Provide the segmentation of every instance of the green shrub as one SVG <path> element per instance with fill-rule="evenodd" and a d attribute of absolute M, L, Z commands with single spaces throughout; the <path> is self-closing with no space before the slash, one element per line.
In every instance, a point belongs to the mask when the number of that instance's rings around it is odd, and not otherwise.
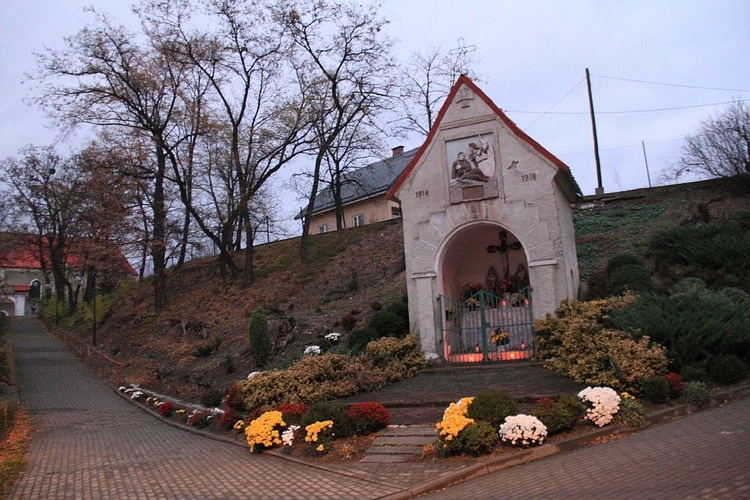
<path fill-rule="evenodd" d="M 352 436 L 356 434 L 356 429 L 354 420 L 350 417 L 345 405 L 332 402 L 318 402 L 309 407 L 308 411 L 304 415 L 302 419 L 302 428 L 316 422 L 320 422 L 328 420 L 333 421 L 333 431 L 336 438 L 340 438 Z"/>
<path fill-rule="evenodd" d="M 272 344 L 266 316 L 262 308 L 258 307 L 251 316 L 249 324 L 249 352 L 254 365 L 258 367 L 266 367 L 272 353 Z"/>
<path fill-rule="evenodd" d="M 655 375 L 644 379 L 641 384 L 641 394 L 643 398 L 652 403 L 657 404 L 662 404 L 666 402 L 670 395 L 671 389 L 667 377 Z"/>
<path fill-rule="evenodd" d="M 644 265 L 640 263 L 638 264 L 632 264 L 619 267 L 610 272 L 608 276 L 606 292 L 610 295 L 619 295 L 627 291 L 638 292 L 643 292 L 652 291 L 654 287 L 652 280 L 652 272 Z"/>
<path fill-rule="evenodd" d="M 615 420 L 631 427 L 640 427 L 646 425 L 648 421 L 647 415 L 643 406 L 636 400 L 632 398 L 623 398 L 620 403 L 618 412 L 615 416 Z"/>
<path fill-rule="evenodd" d="M 712 357 L 708 361 L 707 366 L 709 375 L 712 381 L 721 384 L 732 384 L 745 378 L 747 374 L 747 364 L 734 354 L 725 354 Z"/>
<path fill-rule="evenodd" d="M 350 417 L 353 420 L 357 435 L 365 435 L 374 433 L 386 427 L 391 422 L 391 416 L 387 409 L 382 404 L 374 402 L 363 402 L 350 405 L 347 410 Z"/>
<path fill-rule="evenodd" d="M 220 391 L 212 389 L 208 391 L 202 396 L 201 401 L 202 405 L 206 407 L 217 407 L 221 405 L 224 399 L 225 394 Z"/>
<path fill-rule="evenodd" d="M 618 254 L 608 259 L 606 268 L 606 272 L 609 274 L 620 268 L 633 265 L 637 265 L 642 266 L 643 262 L 641 258 L 630 252 L 626 252 L 624 253 Z"/>
<path fill-rule="evenodd" d="M 691 365 L 687 366 L 683 366 L 681 373 L 683 380 L 687 382 L 690 381 L 695 381 L 704 382 L 710 379 L 707 370 L 703 367 Z"/>
<path fill-rule="evenodd" d="M 573 423 L 572 427 L 587 414 L 587 407 L 576 394 L 563 394 L 558 397 L 557 402 L 560 405 L 564 407 L 570 412 Z"/>
<path fill-rule="evenodd" d="M 531 411 L 531 415 L 537 417 L 546 427 L 549 434 L 553 434 L 573 429 L 579 417 L 574 416 L 569 407 L 556 401 L 551 398 L 542 398 L 537 400 Z"/>
<path fill-rule="evenodd" d="M 545 319 L 535 320 L 534 325 L 537 347 L 534 359 L 541 359 L 545 367 L 588 385 L 615 387 L 629 391 L 637 391 L 640 379 L 666 371 L 668 360 L 663 347 L 651 341 L 647 335 L 635 339 L 625 331 L 609 327 L 609 319 L 616 310 L 629 307 L 638 300 L 635 296 L 629 293 L 622 296 L 585 302 L 564 301 L 558 309 L 554 317 L 548 314 Z"/>
<path fill-rule="evenodd" d="M 223 359 L 221 364 L 226 373 L 229 374 L 234 373 L 235 369 L 235 363 L 230 351 L 227 351 Z"/>
<path fill-rule="evenodd" d="M 478 394 L 469 407 L 467 417 L 476 420 L 489 422 L 497 430 L 507 417 L 518 413 L 518 403 L 514 398 L 502 391 L 498 390 L 490 390 Z"/>
<path fill-rule="evenodd" d="M 681 371 L 685 365 L 703 366 L 709 358 L 716 355 L 737 354 L 747 362 L 750 358 L 750 305 L 746 303 L 738 305 L 724 295 L 712 292 L 704 287 L 699 280 L 683 280 L 672 288 L 672 293 L 667 296 L 648 294 L 643 295 L 627 309 L 618 311 L 612 316 L 612 322 L 616 327 L 648 336 L 667 348 L 673 371 Z"/>
<path fill-rule="evenodd" d="M 370 360 L 375 368 L 383 371 L 387 378 L 387 382 L 396 382 L 413 376 L 417 371 L 425 366 L 426 362 L 423 352 L 419 348 L 417 337 L 410 335 L 403 339 L 391 338 L 382 338 L 369 343 L 366 348 L 364 355 L 365 359 Z"/>
<path fill-rule="evenodd" d="M 369 327 L 365 327 L 359 329 L 353 330 L 348 338 L 347 345 L 350 350 L 355 353 L 358 353 L 362 351 L 368 343 L 378 338 L 378 333 L 373 329 Z"/>
<path fill-rule="evenodd" d="M 477 421 L 465 427 L 459 434 L 457 439 L 461 450 L 474 455 L 483 455 L 491 452 L 499 440 L 499 435 L 496 428 L 490 423 L 485 421 Z"/>
<path fill-rule="evenodd" d="M 403 333 L 402 319 L 395 314 L 386 309 L 384 310 L 375 311 L 372 315 L 368 324 L 369 327 L 377 332 L 378 337 L 399 337 Z"/>
<path fill-rule="evenodd" d="M 707 385 L 703 382 L 692 381 L 690 382 L 686 382 L 685 386 L 680 396 L 680 402 L 683 404 L 694 405 L 700 407 L 707 405 L 711 400 L 711 394 Z"/>
<path fill-rule="evenodd" d="M 649 255 L 655 260 L 656 268 L 670 273 L 676 269 L 705 280 L 707 287 L 736 286 L 750 293 L 750 266 L 747 266 L 747 256 L 750 252 L 750 229 L 747 212 L 735 214 L 729 222 L 674 226 L 652 234 L 645 242 Z"/>

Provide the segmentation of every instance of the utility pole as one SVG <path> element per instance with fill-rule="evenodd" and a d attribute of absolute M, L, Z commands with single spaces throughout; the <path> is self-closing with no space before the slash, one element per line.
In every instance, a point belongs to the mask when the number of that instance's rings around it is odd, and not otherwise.
<path fill-rule="evenodd" d="M 594 148 L 597 177 L 597 187 L 595 192 L 596 196 L 601 196 L 605 193 L 602 184 L 601 167 L 599 153 L 597 132 L 592 94 L 589 69 L 587 67 L 585 71 L 586 76 L 588 93 L 590 111 L 594 144 Z"/>
<path fill-rule="evenodd" d="M 647 176 L 649 189 L 651 189 L 652 188 L 650 176 L 649 167 L 646 153 L 645 144 L 643 140 L 642 142 L 642 146 L 644 158 L 645 165 Z"/>

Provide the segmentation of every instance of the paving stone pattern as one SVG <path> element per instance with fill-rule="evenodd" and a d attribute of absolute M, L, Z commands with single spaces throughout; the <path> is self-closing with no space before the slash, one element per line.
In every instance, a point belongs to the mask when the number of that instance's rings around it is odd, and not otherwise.
<path fill-rule="evenodd" d="M 11 494 L 11 498 L 28 499 L 53 498 L 181 498 L 376 498 L 398 492 L 400 488 L 378 478 L 368 479 L 297 463 L 269 455 L 251 455 L 247 449 L 179 430 L 145 413 L 121 398 L 114 390 L 105 386 L 58 341 L 45 334 L 34 319 L 14 319 L 10 335 L 16 356 L 21 396 L 28 407 L 30 416 L 38 431 L 34 436 L 27 472 Z"/>
<path fill-rule="evenodd" d="M 516 499 L 583 499 L 718 499 L 750 499 L 750 397 L 727 405 L 698 412 L 671 422 L 656 425 L 622 439 L 594 446 L 589 446 L 497 472 L 427 496 L 436 499 L 468 499 L 491 498 Z"/>
<path fill-rule="evenodd" d="M 324 465 L 297 461 L 274 454 L 250 454 L 246 447 L 181 430 L 129 403 L 113 389 L 103 384 L 59 341 L 46 334 L 36 319 L 12 319 L 9 335 L 16 359 L 21 396 L 38 431 L 34 434 L 27 470 L 9 498 L 131 499 L 170 498 L 186 499 L 251 498 L 255 499 L 372 498 L 405 499 L 454 484 L 458 485 L 434 494 L 435 498 L 586 498 L 750 498 L 750 418 L 750 399 L 690 415 L 672 422 L 656 425 L 612 443 L 564 451 L 541 447 L 515 463 L 546 458 L 512 468 L 471 459 L 427 462 L 350 462 Z M 576 391 L 579 386 L 530 364 L 466 369 L 430 370 L 361 399 L 381 401 L 387 406 L 402 410 L 399 418 L 433 426 L 436 420 L 427 413 L 439 408 L 440 416 L 448 403 L 483 388 L 498 387 L 524 399 Z M 380 433 L 378 446 L 393 446 L 401 438 L 416 448 L 427 435 L 411 430 Z"/>

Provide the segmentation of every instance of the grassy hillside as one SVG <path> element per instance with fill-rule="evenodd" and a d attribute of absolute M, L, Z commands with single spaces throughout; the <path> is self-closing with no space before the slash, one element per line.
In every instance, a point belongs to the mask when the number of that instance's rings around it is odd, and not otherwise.
<path fill-rule="evenodd" d="M 118 300 L 98 333 L 98 344 L 127 366 L 125 372 L 130 382 L 172 395 L 198 399 L 211 390 L 225 391 L 237 378 L 243 378 L 254 369 L 248 355 L 248 319 L 255 307 L 264 307 L 269 315 L 274 338 L 275 366 L 281 366 L 299 357 L 306 346 L 321 342 L 324 335 L 332 331 L 343 333 L 342 318 L 351 314 L 360 326 L 364 325 L 377 304 L 385 305 L 401 300 L 406 290 L 403 257 L 403 237 L 400 221 L 388 222 L 315 236 L 311 240 L 311 264 L 305 267 L 299 263 L 299 239 L 292 239 L 257 247 L 256 283 L 246 290 L 234 282 L 220 279 L 215 258 L 209 258 L 191 262 L 169 276 L 169 307 L 159 315 L 153 311 L 151 287 L 148 283 L 136 285 Z M 694 222 L 702 218 L 721 221 L 733 212 L 750 209 L 749 190 L 733 181 L 713 181 L 607 195 L 603 200 L 588 200 L 575 215 L 579 261 L 582 278 L 593 283 L 610 256 L 637 249 L 651 232 L 671 225 Z M 77 333 L 84 339 L 90 338 L 90 331 L 84 324 Z"/>

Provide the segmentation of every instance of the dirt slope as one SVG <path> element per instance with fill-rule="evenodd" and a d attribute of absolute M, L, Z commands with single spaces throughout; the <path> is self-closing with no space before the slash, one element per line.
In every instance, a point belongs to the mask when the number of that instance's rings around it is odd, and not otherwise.
<path fill-rule="evenodd" d="M 138 284 L 117 303 L 98 332 L 98 344 L 126 365 L 125 374 L 129 382 L 179 397 L 198 400 L 209 390 L 226 391 L 234 381 L 255 370 L 248 357 L 247 324 L 253 309 L 262 306 L 268 311 L 276 348 L 275 365 L 280 366 L 300 355 L 306 346 L 321 342 L 324 334 L 334 331 L 345 334 L 340 322 L 344 315 L 351 314 L 357 319 L 357 327 L 365 324 L 376 303 L 385 305 L 402 299 L 406 291 L 403 257 L 403 238 L 400 220 L 314 236 L 310 247 L 311 263 L 307 268 L 299 263 L 299 238 L 262 245 L 256 248 L 255 284 L 245 289 L 233 281 L 221 278 L 215 257 L 188 262 L 182 269 L 169 273 L 169 306 L 158 315 L 153 311 L 151 284 Z M 588 199 L 576 214 L 577 245 L 582 278 L 591 279 L 611 255 L 638 247 L 648 233 L 667 224 L 693 222 L 706 214 L 713 220 L 726 218 L 731 212 L 750 209 L 747 187 L 732 181 L 712 181 L 612 194 L 598 200 Z M 90 328 L 83 324 L 77 332 L 83 340 L 90 338 Z"/>

